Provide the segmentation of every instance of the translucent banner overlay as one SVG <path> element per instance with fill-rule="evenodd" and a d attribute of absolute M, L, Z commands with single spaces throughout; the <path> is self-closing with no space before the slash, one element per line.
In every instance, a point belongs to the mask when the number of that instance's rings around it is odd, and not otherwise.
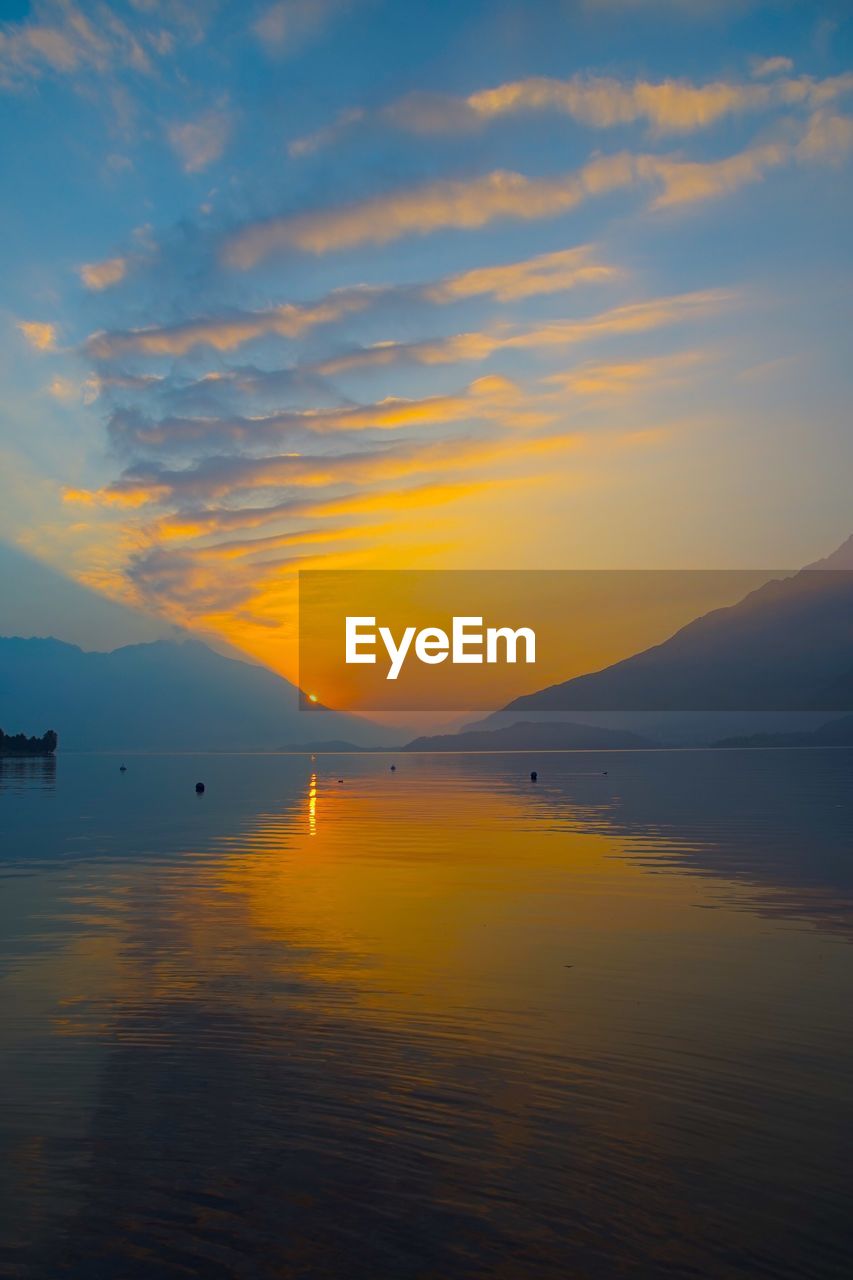
<path fill-rule="evenodd" d="M 592 711 L 853 711 L 853 571 L 817 568 L 804 570 L 307 571 L 300 573 L 299 681 L 304 709 L 324 706 L 353 712 L 497 710 L 509 706 L 515 712 Z"/>

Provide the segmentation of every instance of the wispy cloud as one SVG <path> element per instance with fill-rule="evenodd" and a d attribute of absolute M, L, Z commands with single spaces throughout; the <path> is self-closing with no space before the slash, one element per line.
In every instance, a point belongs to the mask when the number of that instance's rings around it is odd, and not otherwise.
<path fill-rule="evenodd" d="M 382 301 L 397 299 L 440 305 L 471 298 L 491 296 L 500 302 L 510 302 L 534 296 L 568 291 L 583 285 L 600 285 L 617 280 L 625 273 L 602 259 L 595 245 L 582 245 L 514 262 L 474 269 L 427 283 L 408 285 L 359 285 L 335 290 L 317 301 L 295 304 L 289 303 L 254 311 L 236 311 L 192 319 L 168 326 L 154 326 L 142 329 L 94 333 L 86 342 L 86 352 L 96 360 L 107 361 L 131 355 L 155 357 L 179 357 L 205 345 L 219 352 L 233 351 L 256 339 L 270 336 L 297 339 L 319 326 L 332 324 Z M 85 270 L 109 269 L 111 261 Z"/>
<path fill-rule="evenodd" d="M 496 352 L 510 350 L 537 350 L 571 346 L 596 339 L 642 333 L 712 314 L 733 303 L 737 296 L 733 291 L 717 289 L 675 295 L 623 305 L 582 320 L 562 320 L 515 330 L 505 327 L 492 331 L 476 331 L 412 343 L 386 342 L 363 348 L 339 357 L 333 357 L 314 366 L 316 372 L 331 375 L 362 367 L 380 367 L 398 364 L 440 365 L 488 358 Z"/>
<path fill-rule="evenodd" d="M 590 128 L 607 129 L 639 123 L 648 126 L 656 136 L 687 134 L 707 128 L 726 118 L 781 108 L 824 106 L 853 91 L 853 75 L 848 73 L 823 79 L 808 76 L 775 78 L 794 65 L 786 58 L 771 58 L 752 63 L 752 81 L 720 80 L 697 84 L 685 79 L 667 79 L 658 82 L 581 74 L 565 79 L 533 77 L 508 82 L 463 96 L 412 93 L 370 114 L 361 109 L 351 109 L 327 127 L 289 144 L 291 155 L 308 154 L 332 143 L 356 125 L 370 120 L 415 134 L 450 134 L 480 128 L 493 121 L 507 117 L 546 112 L 565 115 Z"/>
<path fill-rule="evenodd" d="M 71 0 L 34 0 L 23 17 L 0 22 L 0 90 L 21 91 L 53 78 L 83 85 L 87 93 L 94 78 L 102 79 L 117 89 L 122 78 L 136 74 L 150 80 L 157 74 L 159 64 L 174 57 L 181 43 L 195 43 L 203 36 L 206 20 L 213 11 L 212 6 L 177 3 L 133 3 L 128 6 L 75 3 Z"/>
<path fill-rule="evenodd" d="M 288 145 L 288 152 L 291 157 L 296 158 L 312 154 L 334 143 L 355 126 L 367 118 L 367 113 L 361 108 L 354 107 L 343 110 L 332 123 L 306 135 L 293 139 Z"/>
<path fill-rule="evenodd" d="M 319 325 L 327 324 L 368 306 L 375 292 L 367 287 L 340 290 L 315 303 L 282 305 L 258 311 L 236 311 L 219 316 L 201 317 L 173 325 L 132 330 L 95 333 L 87 341 L 87 351 L 96 359 L 109 360 L 129 354 L 153 356 L 182 356 L 198 347 L 207 346 L 219 351 L 233 350 L 256 338 L 269 335 L 291 338 L 299 337 Z"/>
<path fill-rule="evenodd" d="M 122 67 L 146 73 L 151 69 L 151 47 L 146 37 L 140 38 L 115 12 L 107 13 L 96 23 L 90 21 L 83 10 L 61 0 L 44 0 L 34 6 L 33 16 L 20 21 L 4 23 L 0 29 L 0 86 L 10 89 L 19 88 L 49 75 L 67 76 L 77 73 L 104 73 Z"/>
<path fill-rule="evenodd" d="M 119 283 L 125 278 L 128 268 L 128 258 L 120 256 L 98 262 L 83 264 L 79 269 L 79 275 L 86 288 L 92 291 L 99 292 L 109 288 Z"/>
<path fill-rule="evenodd" d="M 144 536 L 158 542 L 201 538 L 242 529 L 259 528 L 279 524 L 284 520 L 364 515 L 382 512 L 409 511 L 462 499 L 474 493 L 510 485 L 512 478 L 497 479 L 496 478 L 430 482 L 408 487 L 377 487 L 332 498 L 324 497 L 308 499 L 297 497 L 263 506 L 219 507 L 192 507 L 162 516 L 142 528 Z"/>
<path fill-rule="evenodd" d="M 359 451 L 327 455 L 290 453 L 256 457 L 211 455 L 188 467 L 176 469 L 158 464 L 134 464 L 103 489 L 91 492 L 72 489 L 65 490 L 66 501 L 137 509 L 186 500 L 208 500 L 241 494 L 271 492 L 292 486 L 302 489 L 322 488 L 339 484 L 363 485 L 383 481 L 387 482 L 497 463 L 538 457 L 576 446 L 581 438 L 570 433 L 548 436 L 446 439 L 434 442 L 408 442 Z"/>
<path fill-rule="evenodd" d="M 752 60 L 750 68 L 752 75 L 757 78 L 766 78 L 793 71 L 794 63 L 791 58 L 784 56 L 773 56 L 762 58 L 756 58 Z"/>
<path fill-rule="evenodd" d="M 48 395 L 61 402 L 71 402 L 80 398 L 81 394 L 81 389 L 79 385 L 67 377 L 56 375 L 47 386 Z"/>
<path fill-rule="evenodd" d="M 39 351 L 46 352 L 55 350 L 57 345 L 57 329 L 54 323 L 31 321 L 17 321 L 17 327 L 31 347 Z"/>
<path fill-rule="evenodd" d="M 663 187 L 652 207 L 661 208 L 719 196 L 759 179 L 772 168 L 794 161 L 827 158 L 848 148 L 847 118 L 818 111 L 800 129 L 800 145 L 788 137 L 754 145 L 718 161 L 691 161 L 684 158 L 626 152 L 596 157 L 577 170 L 556 177 L 529 178 L 517 172 L 500 170 L 470 179 L 441 180 L 402 189 L 353 204 L 248 223 L 231 234 L 223 245 L 223 259 L 229 267 L 248 270 L 274 253 L 288 249 L 320 254 L 367 244 L 381 245 L 409 235 L 426 235 L 446 228 L 478 229 L 496 220 L 538 220 L 566 213 L 593 197 L 642 185 Z"/>
<path fill-rule="evenodd" d="M 639 360 L 622 360 L 603 362 L 586 362 L 569 370 L 549 376 L 544 380 L 546 384 L 582 397 L 595 398 L 623 398 L 643 390 L 658 390 L 684 383 L 700 364 L 707 362 L 707 353 L 694 350 L 669 355 L 649 357 Z"/>
<path fill-rule="evenodd" d="M 159 457 L 183 453 L 235 447 L 254 449 L 275 445 L 301 448 L 313 439 L 363 432 L 391 432 L 461 423 L 498 422 L 504 425 L 531 426 L 532 416 L 523 406 L 519 388 L 506 377 L 492 376 L 477 379 L 460 393 L 414 399 L 388 396 L 372 404 L 351 406 L 336 410 L 290 410 L 264 416 L 194 417 L 169 416 L 158 419 L 148 418 L 136 410 L 120 409 L 111 414 L 108 433 L 115 448 L 120 452 L 143 453 L 152 451 Z"/>
<path fill-rule="evenodd" d="M 173 123 L 167 127 L 167 139 L 180 160 L 185 173 L 201 172 L 221 157 L 229 141 L 233 128 L 232 116 L 225 109 L 214 109 L 193 120 Z"/>
<path fill-rule="evenodd" d="M 797 140 L 781 140 L 754 146 L 723 160 L 708 162 L 673 161 L 659 160 L 656 166 L 656 175 L 664 188 L 652 203 L 655 210 L 718 198 L 764 178 L 769 171 L 794 162 L 838 162 L 853 148 L 853 118 L 820 111 L 813 114 Z"/>
<path fill-rule="evenodd" d="M 750 183 L 758 181 L 770 170 L 785 164 L 792 158 L 793 150 L 788 142 L 780 141 L 753 147 L 719 161 L 701 162 L 659 160 L 656 165 L 656 176 L 661 182 L 663 189 L 653 202 L 652 207 L 658 209 L 699 202 L 729 194 Z"/>
<path fill-rule="evenodd" d="M 269 53 L 291 53 L 322 32 L 337 12 L 345 8 L 345 0 L 279 0 L 263 10 L 252 26 L 253 34 Z"/>
<path fill-rule="evenodd" d="M 580 170 L 557 178 L 530 179 L 517 172 L 499 170 L 474 179 L 433 181 L 346 206 L 250 223 L 228 236 L 223 248 L 224 263 L 236 269 L 249 269 L 276 251 L 291 248 L 318 254 L 365 244 L 383 244 L 410 234 L 424 235 L 443 228 L 479 228 L 500 217 L 530 220 L 553 216 L 576 207 L 586 197 L 630 185 L 637 178 L 639 159 L 627 153 L 594 159 Z"/>
<path fill-rule="evenodd" d="M 566 291 L 583 284 L 611 282 L 622 274 L 618 269 L 597 259 L 594 246 L 583 245 L 508 264 L 479 268 L 446 278 L 433 285 L 423 287 L 423 295 L 432 302 L 446 302 L 489 294 L 501 303 L 534 296 Z"/>
<path fill-rule="evenodd" d="M 809 121 L 808 127 L 796 147 L 795 152 L 796 158 L 800 160 L 813 160 L 837 163 L 841 161 L 853 147 L 853 117 L 823 112 L 816 112 Z"/>

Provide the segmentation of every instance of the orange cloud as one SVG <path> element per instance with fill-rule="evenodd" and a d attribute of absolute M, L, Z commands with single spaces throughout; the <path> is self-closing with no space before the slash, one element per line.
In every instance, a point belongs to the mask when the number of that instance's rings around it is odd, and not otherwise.
<path fill-rule="evenodd" d="M 180 470 L 135 466 L 109 485 L 97 491 L 83 491 L 83 501 L 111 506 L 138 508 L 184 498 L 216 499 L 242 492 L 262 492 L 284 487 L 312 489 L 341 484 L 360 485 L 439 473 L 459 468 L 521 459 L 567 448 L 578 441 L 570 435 L 552 436 L 516 436 L 500 439 L 462 439 L 398 444 L 372 452 L 330 455 L 280 454 L 263 457 L 214 457 Z M 81 501 L 80 491 L 67 490 L 65 501 Z"/>
<path fill-rule="evenodd" d="M 86 349 L 96 359 L 109 359 L 128 354 L 140 354 L 152 356 L 183 356 L 198 346 L 207 345 L 220 352 L 232 350 L 256 338 L 271 334 L 289 338 L 299 337 L 314 327 L 335 321 L 350 313 L 362 310 L 371 303 L 375 291 L 367 287 L 342 290 L 331 294 L 318 302 L 301 305 L 285 304 L 265 310 L 252 312 L 237 312 L 220 317 L 199 318 L 175 325 L 114 332 L 101 332 L 94 334 L 87 340 Z"/>
<path fill-rule="evenodd" d="M 52 351 L 56 349 L 57 329 L 53 323 L 29 321 L 19 321 L 16 326 L 31 347 L 40 351 Z"/>
<path fill-rule="evenodd" d="M 512 171 L 496 171 L 479 178 L 467 180 L 443 180 L 409 188 L 344 207 L 272 219 L 243 227 L 227 239 L 222 252 L 225 263 L 242 271 L 252 267 L 275 251 L 290 248 L 319 254 L 366 243 L 382 244 L 408 234 L 425 234 L 445 227 L 478 228 L 497 218 L 539 219 L 572 209 L 586 197 L 629 185 L 636 177 L 636 159 L 627 153 L 595 159 L 576 173 L 548 179 L 530 179 Z"/>
<path fill-rule="evenodd" d="M 598 259 L 593 245 L 582 245 L 516 262 L 485 267 L 443 278 L 435 283 L 409 286 L 354 286 L 337 290 L 314 302 L 282 305 L 258 311 L 233 312 L 220 316 L 200 317 L 173 325 L 92 334 L 86 343 L 86 350 L 95 359 L 106 360 L 132 354 L 153 356 L 182 356 L 203 345 L 221 352 L 234 350 L 252 340 L 270 335 L 296 339 L 318 326 L 331 324 L 387 298 L 398 296 L 442 305 L 487 294 L 503 302 L 573 289 L 582 285 L 607 283 L 623 276 L 621 270 Z"/>
<path fill-rule="evenodd" d="M 374 113 L 374 118 L 415 134 L 450 134 L 475 129 L 503 117 L 542 112 L 560 113 L 592 128 L 610 128 L 645 122 L 657 136 L 691 133 L 709 127 L 726 118 L 748 113 L 800 106 L 812 109 L 836 100 L 853 90 L 853 77 L 850 73 L 824 78 L 781 76 L 794 68 L 789 58 L 778 57 L 752 61 L 750 82 L 720 80 L 698 85 L 683 78 L 653 82 L 583 74 L 568 78 L 530 77 L 497 85 L 463 97 L 419 92 L 411 93 Z M 370 115 L 362 109 L 350 109 L 329 126 L 290 144 L 291 155 L 307 154 L 333 142 Z"/>
<path fill-rule="evenodd" d="M 425 298 L 440 303 L 487 294 L 502 302 L 512 301 L 532 296 L 568 290 L 582 284 L 607 282 L 618 278 L 621 273 L 616 268 L 593 261 L 593 246 L 585 245 L 538 256 L 512 264 L 479 268 L 447 278 L 424 289 Z"/>
<path fill-rule="evenodd" d="M 461 101 L 481 120 L 528 111 L 557 110 L 594 127 L 611 127 L 645 120 L 658 134 L 690 132 L 707 127 L 725 117 L 772 107 L 823 103 L 853 90 L 853 75 L 847 74 L 817 81 L 809 77 L 778 80 L 769 85 L 720 81 L 699 85 L 683 80 L 621 82 L 613 78 L 577 76 L 565 81 L 540 77 L 512 82 L 474 94 Z"/>
<path fill-rule="evenodd" d="M 360 367 L 380 366 L 408 362 L 429 365 L 484 359 L 501 350 L 544 348 L 575 344 L 601 337 L 644 332 L 715 312 L 735 299 L 736 295 L 728 290 L 705 290 L 620 306 L 581 321 L 564 320 L 514 333 L 504 331 L 463 333 L 443 338 L 408 344 L 386 342 L 320 363 L 314 368 L 321 373 L 331 375 Z"/>
<path fill-rule="evenodd" d="M 366 244 L 382 244 L 410 235 L 424 235 L 447 228 L 477 229 L 499 219 L 535 220 L 564 214 L 596 195 L 647 184 L 664 188 L 652 207 L 658 208 L 716 197 L 761 178 L 768 169 L 798 159 L 821 158 L 850 146 L 844 117 L 835 116 L 831 129 L 824 122 L 818 149 L 809 150 L 804 140 L 818 127 L 813 119 L 805 126 L 802 151 L 788 141 L 759 144 L 719 161 L 695 162 L 649 154 L 620 153 L 594 158 L 577 171 L 552 178 L 528 178 L 518 172 L 499 170 L 468 180 L 439 180 L 344 206 L 246 224 L 226 239 L 222 253 L 227 266 L 247 271 L 275 252 L 290 249 L 319 254 Z M 815 102 L 825 101 L 828 90 L 825 82 L 803 94 Z M 838 78 L 848 88 L 853 87 L 852 75 Z"/>
<path fill-rule="evenodd" d="M 591 397 L 621 396 L 646 387 L 670 386 L 681 380 L 686 372 L 693 369 L 705 359 L 704 354 L 696 350 L 665 356 L 647 358 L 643 360 L 595 363 L 586 363 L 560 374 L 552 375 L 545 379 L 546 383 L 580 396 Z"/>
<path fill-rule="evenodd" d="M 125 278 L 128 268 L 128 260 L 123 257 L 116 257 L 99 262 L 82 265 L 79 269 L 79 274 L 84 284 L 89 290 L 99 292 L 118 284 Z"/>
<path fill-rule="evenodd" d="M 768 170 L 784 164 L 791 158 L 791 146 L 784 141 L 755 147 L 719 161 L 699 163 L 659 160 L 655 164 L 655 174 L 663 182 L 663 190 L 653 203 L 653 208 L 658 209 L 715 198 L 733 191 L 747 184 L 760 180 Z"/>
<path fill-rule="evenodd" d="M 476 481 L 431 482 L 406 488 L 360 490 L 342 497 L 309 500 L 293 499 L 263 507 L 245 508 L 219 507 L 167 515 L 147 526 L 145 535 L 157 541 L 167 541 L 195 538 L 242 528 L 256 528 L 293 518 L 322 518 L 330 516 L 372 514 L 381 511 L 413 510 L 462 499 L 477 491 L 498 487 L 515 481 L 501 481 L 493 479 Z"/>

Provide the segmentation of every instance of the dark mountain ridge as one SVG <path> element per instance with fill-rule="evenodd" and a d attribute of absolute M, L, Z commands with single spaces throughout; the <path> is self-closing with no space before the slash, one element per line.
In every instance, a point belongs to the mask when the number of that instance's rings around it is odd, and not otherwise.
<path fill-rule="evenodd" d="M 268 669 L 222 656 L 197 640 L 164 640 L 124 646 L 109 652 L 92 652 L 52 638 L 0 637 L 0 723 L 55 725 L 64 749 L 103 750 L 174 750 L 273 749 L 290 739 L 306 742 L 339 738 L 374 746 L 389 740 L 391 733 L 365 719 L 325 710 L 300 711 L 297 687 Z"/>
<path fill-rule="evenodd" d="M 735 736 L 719 740 L 714 746 L 724 748 L 853 747 L 853 715 L 829 721 L 813 731 L 799 731 L 780 733 L 763 733 Z"/>
<path fill-rule="evenodd" d="M 837 712 L 853 710 L 853 571 L 818 567 L 766 583 L 734 605 L 712 611 L 686 625 L 662 643 L 597 672 L 575 678 L 509 702 L 503 712 L 564 711 L 682 712 L 686 711 Z"/>
<path fill-rule="evenodd" d="M 570 722 L 520 722 L 495 730 L 474 730 L 451 734 L 418 737 L 402 749 L 410 752 L 456 751 L 586 750 L 613 749 L 652 749 L 661 745 L 652 740 L 627 731 L 610 729 Z"/>

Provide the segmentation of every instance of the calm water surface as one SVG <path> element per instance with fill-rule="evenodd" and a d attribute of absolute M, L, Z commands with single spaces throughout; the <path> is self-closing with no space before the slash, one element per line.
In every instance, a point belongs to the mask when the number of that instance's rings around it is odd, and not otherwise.
<path fill-rule="evenodd" d="M 850 1164 L 853 1095 L 853 751 L 700 752 L 398 757 L 392 774 L 388 757 L 130 756 L 123 776 L 115 756 L 62 756 L 54 763 L 0 761 L 0 1276 L 140 1280 L 199 1276 L 264 1280 L 583 1280 L 587 1277 L 846 1277 L 853 1273 Z"/>

